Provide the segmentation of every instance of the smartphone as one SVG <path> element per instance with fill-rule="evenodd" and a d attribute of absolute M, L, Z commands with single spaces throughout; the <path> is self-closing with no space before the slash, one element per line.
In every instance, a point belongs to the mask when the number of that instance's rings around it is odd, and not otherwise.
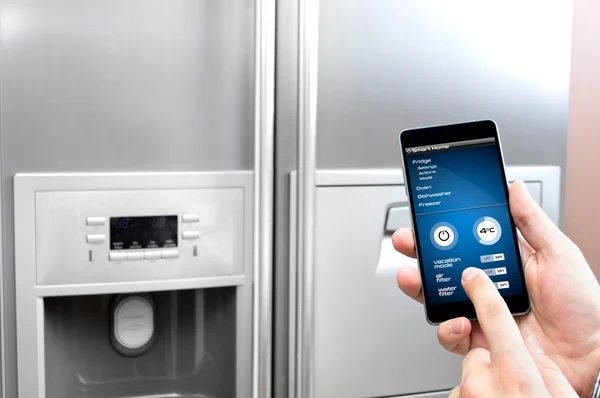
<path fill-rule="evenodd" d="M 434 325 L 459 316 L 476 319 L 474 307 L 461 285 L 462 271 L 469 267 L 477 267 L 484 270 L 494 283 L 506 302 L 512 314 L 517 315 L 527 313 L 531 307 L 526 287 L 518 238 L 508 203 L 508 187 L 498 131 L 495 123 L 492 119 L 455 124 L 416 128 L 402 131 L 399 136 L 406 190 L 409 200 L 417 257 L 420 271 L 427 321 Z"/>

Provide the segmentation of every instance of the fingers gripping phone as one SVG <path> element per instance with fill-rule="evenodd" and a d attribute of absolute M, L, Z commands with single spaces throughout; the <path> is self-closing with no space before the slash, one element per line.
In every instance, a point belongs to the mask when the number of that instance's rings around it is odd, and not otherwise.
<path fill-rule="evenodd" d="M 402 155 L 404 176 L 411 212 L 417 258 L 419 264 L 427 320 L 434 325 L 446 320 L 461 316 L 476 320 L 474 307 L 462 288 L 461 279 L 463 270 L 471 266 L 483 269 L 492 280 L 505 300 L 512 314 L 516 315 L 528 312 L 530 307 L 516 230 L 508 204 L 508 188 L 498 132 L 495 123 L 490 120 L 403 130 L 399 136 Z"/>

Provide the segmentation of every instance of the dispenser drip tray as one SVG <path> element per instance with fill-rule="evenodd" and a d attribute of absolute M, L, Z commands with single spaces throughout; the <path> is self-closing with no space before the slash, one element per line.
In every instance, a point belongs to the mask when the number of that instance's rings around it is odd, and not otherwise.
<path fill-rule="evenodd" d="M 115 295 L 111 294 L 44 298 L 44 309 L 46 374 L 46 398 L 227 398 L 236 396 L 236 296 L 238 291 L 234 286 L 205 289 L 141 293 L 133 295 Z M 128 303 L 138 306 L 119 312 L 119 306 Z M 116 349 L 117 341 L 122 347 Z M 120 335 L 115 338 L 115 329 Z"/>

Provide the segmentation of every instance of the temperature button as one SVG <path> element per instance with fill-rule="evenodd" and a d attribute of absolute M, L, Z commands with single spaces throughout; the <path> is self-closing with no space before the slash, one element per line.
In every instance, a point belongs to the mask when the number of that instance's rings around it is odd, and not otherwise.
<path fill-rule="evenodd" d="M 169 259 L 178 258 L 179 256 L 179 251 L 175 249 L 172 249 L 168 250 L 163 250 L 162 253 L 162 258 L 165 259 Z"/>
<path fill-rule="evenodd" d="M 91 226 L 102 226 L 106 224 L 106 218 L 104 217 L 87 217 L 86 221 L 86 225 Z"/>
<path fill-rule="evenodd" d="M 144 254 L 144 258 L 147 260 L 156 260 L 161 259 L 161 251 L 146 251 Z"/>
<path fill-rule="evenodd" d="M 127 253 L 125 252 L 113 252 L 109 253 L 109 259 L 110 261 L 121 262 L 127 260 Z"/>
<path fill-rule="evenodd" d="M 127 260 L 130 261 L 139 261 L 144 259 L 144 253 L 142 252 L 129 252 L 127 255 Z"/>
<path fill-rule="evenodd" d="M 478 242 L 484 245 L 492 245 L 498 242 L 502 234 L 502 229 L 498 221 L 491 217 L 486 216 L 478 219 L 475 223 L 473 228 L 473 232 L 475 237 Z"/>
<path fill-rule="evenodd" d="M 200 232 L 198 231 L 183 231 L 182 234 L 183 239 L 196 239 L 200 237 Z"/>
<path fill-rule="evenodd" d="M 197 214 L 185 214 L 182 216 L 182 220 L 184 223 L 188 223 L 199 222 L 200 220 L 200 216 Z"/>
<path fill-rule="evenodd" d="M 94 244 L 99 244 L 105 242 L 106 238 L 106 235 L 102 234 L 90 234 L 88 235 L 87 236 L 87 243 Z"/>

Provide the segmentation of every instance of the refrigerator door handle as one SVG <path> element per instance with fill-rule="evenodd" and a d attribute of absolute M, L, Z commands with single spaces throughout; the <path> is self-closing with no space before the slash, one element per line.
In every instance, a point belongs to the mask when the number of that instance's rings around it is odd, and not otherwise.
<path fill-rule="evenodd" d="M 298 84 L 299 96 L 298 100 L 299 106 L 298 162 L 297 219 L 297 299 L 296 316 L 297 332 L 295 346 L 296 351 L 295 364 L 295 398 L 313 398 L 315 393 L 314 320 L 314 275 L 316 184 L 317 98 L 319 0 L 314 0 L 299 1 L 299 80 Z"/>
<path fill-rule="evenodd" d="M 255 287 L 253 291 L 253 357 L 252 370 L 253 386 L 252 397 L 257 398 L 270 398 L 272 394 L 272 365 L 273 345 L 272 330 L 273 308 L 273 241 L 274 171 L 275 142 L 274 129 L 275 87 L 275 54 L 276 4 L 275 0 L 257 0 L 256 5 L 255 40 L 255 121 L 254 186 L 254 250 L 253 254 Z"/>

